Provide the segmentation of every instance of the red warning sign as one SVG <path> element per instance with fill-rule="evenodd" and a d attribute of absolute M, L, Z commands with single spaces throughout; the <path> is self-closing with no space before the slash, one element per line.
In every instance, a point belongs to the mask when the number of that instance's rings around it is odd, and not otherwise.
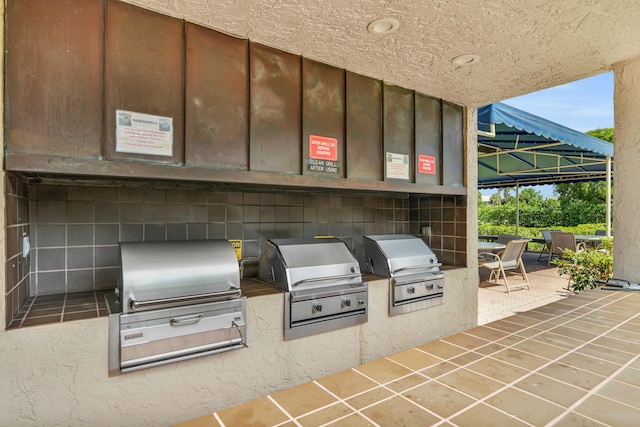
<path fill-rule="evenodd" d="M 311 159 L 317 159 L 326 160 L 337 161 L 338 158 L 337 153 L 337 139 L 335 138 L 326 137 L 314 135 L 309 135 L 309 155 Z"/>
<path fill-rule="evenodd" d="M 436 160 L 435 156 L 430 156 L 418 154 L 418 172 L 425 174 L 436 174 Z"/>

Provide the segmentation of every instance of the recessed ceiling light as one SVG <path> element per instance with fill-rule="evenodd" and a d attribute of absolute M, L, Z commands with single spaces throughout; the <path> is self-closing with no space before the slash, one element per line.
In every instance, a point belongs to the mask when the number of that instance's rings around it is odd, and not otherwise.
<path fill-rule="evenodd" d="M 480 56 L 471 54 L 464 54 L 466 55 L 461 55 L 452 59 L 451 62 L 453 65 L 460 66 L 467 66 L 478 63 L 480 60 Z"/>
<path fill-rule="evenodd" d="M 400 25 L 399 21 L 393 18 L 383 18 L 370 22 L 367 28 L 369 32 L 375 34 L 388 34 L 394 32 L 398 30 Z"/>

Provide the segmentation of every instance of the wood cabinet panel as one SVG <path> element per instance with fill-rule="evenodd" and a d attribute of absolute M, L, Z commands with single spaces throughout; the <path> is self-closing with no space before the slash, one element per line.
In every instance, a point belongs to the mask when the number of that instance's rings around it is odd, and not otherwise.
<path fill-rule="evenodd" d="M 302 153 L 301 148 L 301 58 L 295 55 L 250 42 L 250 170 L 264 172 L 277 172 L 287 174 L 301 174 Z"/>
<path fill-rule="evenodd" d="M 186 23 L 185 140 L 185 165 L 227 169 L 248 170 L 249 134 L 248 42 L 190 23 Z"/>
<path fill-rule="evenodd" d="M 70 0 L 63 2 L 23 0 L 6 2 L 6 62 L 5 81 L 6 95 L 5 106 L 7 139 L 6 144 L 6 153 L 26 153 L 79 158 L 100 158 L 102 154 L 103 120 L 102 98 L 103 46 L 103 9 L 101 0 Z"/>
<path fill-rule="evenodd" d="M 442 185 L 442 111 L 440 99 L 430 97 L 416 93 L 415 96 L 415 144 L 416 156 L 415 160 L 416 168 L 416 177 L 415 181 L 417 184 Z"/>
<path fill-rule="evenodd" d="M 344 127 L 345 123 L 344 111 L 345 95 L 345 72 L 341 69 L 303 58 L 302 63 L 302 144 L 303 162 L 302 167 L 303 175 L 320 176 L 331 178 L 345 177 L 344 159 L 345 155 Z"/>
<path fill-rule="evenodd" d="M 347 71 L 346 76 L 346 173 L 347 178 L 383 181 L 382 135 L 382 85 L 381 81 L 353 73 Z"/>
<path fill-rule="evenodd" d="M 464 146 L 463 123 L 463 108 L 454 104 L 442 102 L 443 126 L 443 184 L 451 186 L 464 186 Z"/>
<path fill-rule="evenodd" d="M 105 55 L 106 60 L 105 75 L 105 120 L 106 126 L 105 155 L 110 160 L 134 160 L 158 163 L 184 164 L 184 75 L 183 71 L 184 57 L 184 25 L 183 21 L 114 0 L 107 0 L 106 16 Z M 171 156 L 116 152 L 116 110 L 123 110 L 171 118 L 173 122 L 173 144 Z"/>
<path fill-rule="evenodd" d="M 414 169 L 413 165 L 414 151 L 414 96 L 413 91 L 395 86 L 383 84 L 383 110 L 384 160 L 385 180 L 396 180 L 414 182 Z M 387 158 L 391 153 L 399 155 L 407 156 L 408 162 L 407 166 L 408 170 L 407 179 L 390 177 L 389 167 L 390 163 Z"/>

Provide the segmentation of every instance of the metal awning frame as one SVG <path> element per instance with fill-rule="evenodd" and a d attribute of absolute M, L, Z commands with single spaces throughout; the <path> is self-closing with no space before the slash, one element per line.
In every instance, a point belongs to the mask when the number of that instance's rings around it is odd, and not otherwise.
<path fill-rule="evenodd" d="M 496 169 L 486 164 L 484 166 L 495 170 L 497 176 L 509 176 L 513 177 L 517 175 L 523 176 L 540 174 L 540 172 L 551 173 L 558 175 L 566 174 L 597 177 L 603 179 L 605 175 L 602 171 L 591 171 L 583 169 L 581 173 L 576 173 L 575 168 L 582 168 L 590 166 L 595 166 L 606 165 L 607 161 L 600 157 L 596 157 L 586 156 L 582 153 L 575 155 L 562 155 L 555 153 L 548 153 L 540 152 L 538 147 L 517 148 L 506 150 L 497 149 L 495 153 L 478 153 L 478 160 L 492 157 L 496 159 Z M 500 160 L 502 156 L 507 156 L 515 159 L 522 163 L 531 166 L 527 169 L 501 170 L 500 165 Z M 554 159 L 554 166 L 547 166 L 539 164 L 539 158 L 546 159 Z M 525 159 L 516 155 L 518 153 L 527 153 L 532 155 L 532 160 Z M 488 145 L 479 143 L 478 145 L 492 148 L 496 148 Z M 559 143 L 546 145 L 553 146 L 564 145 Z M 566 169 L 575 169 L 570 171 Z"/>
<path fill-rule="evenodd" d="M 611 183 L 613 160 L 613 145 L 588 135 L 501 103 L 494 103 L 478 109 L 478 188 L 488 188 L 515 187 L 517 200 L 520 186 L 565 183 L 606 180 L 606 235 L 610 237 L 611 225 Z M 517 212 L 516 217 L 516 230 L 519 225 Z"/>

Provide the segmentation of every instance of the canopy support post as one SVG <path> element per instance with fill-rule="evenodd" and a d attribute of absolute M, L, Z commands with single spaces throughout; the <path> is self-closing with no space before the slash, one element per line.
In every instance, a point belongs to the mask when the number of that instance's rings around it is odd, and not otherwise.
<path fill-rule="evenodd" d="M 611 157 L 606 155 L 606 236 L 611 238 Z"/>
<path fill-rule="evenodd" d="M 519 236 L 519 184 L 517 180 L 516 183 L 516 190 L 515 188 L 516 196 L 516 229 L 515 234 Z"/>

